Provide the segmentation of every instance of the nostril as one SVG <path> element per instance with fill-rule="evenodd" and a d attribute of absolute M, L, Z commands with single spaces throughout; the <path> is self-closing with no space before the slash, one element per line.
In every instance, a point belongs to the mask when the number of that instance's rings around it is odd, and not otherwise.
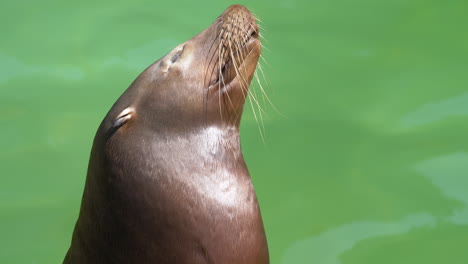
<path fill-rule="evenodd" d="M 250 37 L 255 38 L 259 37 L 258 36 L 258 34 L 257 30 L 255 30 L 251 32 Z"/>

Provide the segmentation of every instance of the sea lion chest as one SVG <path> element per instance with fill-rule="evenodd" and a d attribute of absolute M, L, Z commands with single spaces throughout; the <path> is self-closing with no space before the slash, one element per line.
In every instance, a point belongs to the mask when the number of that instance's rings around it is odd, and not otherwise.
<path fill-rule="evenodd" d="M 117 261 L 125 261 L 136 256 L 147 256 L 148 260 L 166 258 L 169 263 L 183 263 L 188 259 L 194 260 L 200 258 L 201 263 L 211 260 L 215 263 L 236 263 L 240 257 L 248 259 L 256 259 L 266 251 L 266 243 L 257 201 L 248 171 L 241 153 L 238 132 L 234 129 L 204 128 L 193 133 L 181 135 L 173 134 L 159 134 L 141 129 L 133 131 L 130 125 L 125 131 L 118 131 L 105 141 L 96 140 L 95 144 L 104 144 L 97 148 L 93 148 L 89 172 L 97 180 L 90 189 L 100 185 L 99 197 L 90 197 L 89 203 L 93 204 L 101 221 L 92 223 L 90 228 L 95 228 L 96 244 L 101 244 L 106 251 L 114 249 L 111 257 Z M 109 247 L 108 240 L 115 242 L 115 247 Z"/>

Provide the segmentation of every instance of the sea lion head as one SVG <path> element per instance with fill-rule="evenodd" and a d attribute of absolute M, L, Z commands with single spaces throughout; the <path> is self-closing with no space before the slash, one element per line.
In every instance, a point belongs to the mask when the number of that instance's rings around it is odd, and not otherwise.
<path fill-rule="evenodd" d="M 128 90 L 127 98 L 131 98 L 132 104 L 127 111 L 134 111 L 139 118 L 160 127 L 183 129 L 187 126 L 239 126 L 243 106 L 248 92 L 248 88 L 255 71 L 261 49 L 261 44 L 258 38 L 259 29 L 255 18 L 248 9 L 240 5 L 231 5 L 208 28 L 189 40 L 179 45 L 173 50 L 145 70 L 134 82 Z"/>

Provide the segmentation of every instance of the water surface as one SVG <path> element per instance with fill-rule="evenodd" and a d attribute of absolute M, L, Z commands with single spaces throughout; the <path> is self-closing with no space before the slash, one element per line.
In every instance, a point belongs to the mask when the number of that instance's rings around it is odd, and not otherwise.
<path fill-rule="evenodd" d="M 263 68 L 268 78 L 267 92 L 281 115 L 267 105 L 264 120 L 265 143 L 261 137 L 251 107 L 247 103 L 242 125 L 242 146 L 260 201 L 269 243 L 272 263 L 292 264 L 307 263 L 333 264 L 398 263 L 451 264 L 468 263 L 468 37 L 467 2 L 463 0 L 443 1 L 371 1 L 365 0 L 345 1 L 265 0 L 253 2 L 239 1 L 254 10 L 263 22 L 265 45 Z M 184 1 L 81 1 L 69 2 L 45 0 L 41 1 L 11 1 L 0 4 L 0 22 L 2 35 L 0 43 L 0 156 L 1 164 L 0 205 L 0 263 L 60 263 L 68 247 L 78 212 L 92 140 L 98 125 L 112 104 L 142 70 L 176 46 L 207 27 L 232 2 Z"/>

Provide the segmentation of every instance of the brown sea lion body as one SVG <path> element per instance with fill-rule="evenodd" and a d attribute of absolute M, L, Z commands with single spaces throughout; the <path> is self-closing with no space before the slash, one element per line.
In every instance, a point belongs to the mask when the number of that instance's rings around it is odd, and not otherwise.
<path fill-rule="evenodd" d="M 235 5 L 230 7 L 208 28 L 193 38 L 179 46 L 149 67 L 138 77 L 113 106 L 99 127 L 93 144 L 79 218 L 76 224 L 70 248 L 63 263 L 237 263 L 269 263 L 267 244 L 257 199 L 240 147 L 239 124 L 245 99 L 260 53 L 261 46 L 258 38 L 258 27 L 252 14 L 243 6 Z"/>

